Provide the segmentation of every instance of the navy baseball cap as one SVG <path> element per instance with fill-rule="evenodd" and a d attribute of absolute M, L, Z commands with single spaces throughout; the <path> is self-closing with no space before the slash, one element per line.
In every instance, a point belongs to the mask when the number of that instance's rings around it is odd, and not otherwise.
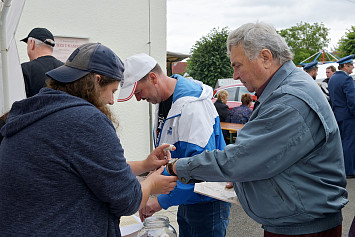
<path fill-rule="evenodd" d="M 353 63 L 354 55 L 352 54 L 350 55 L 349 55 L 338 60 L 337 63 L 341 64 L 340 65 L 348 63 Z"/>
<path fill-rule="evenodd" d="M 317 61 L 313 61 L 315 62 L 308 63 L 304 65 L 303 64 L 303 69 L 306 70 L 312 69 L 313 67 L 317 67 L 318 62 Z"/>
<path fill-rule="evenodd" d="M 27 37 L 21 40 L 19 40 L 27 43 L 29 37 L 31 37 L 39 40 L 53 47 L 56 45 L 53 42 L 54 42 L 54 38 L 52 34 L 48 29 L 44 28 L 36 28 L 32 29 L 30 33 L 29 33 Z M 52 40 L 52 43 L 51 41 L 48 40 Z"/>
<path fill-rule="evenodd" d="M 50 71 L 45 74 L 54 80 L 65 83 L 69 83 L 77 80 L 83 77 L 92 72 L 112 78 L 121 81 L 123 77 L 124 65 L 120 59 L 112 50 L 105 46 L 99 43 L 88 43 L 80 46 L 71 54 L 64 65 Z"/>

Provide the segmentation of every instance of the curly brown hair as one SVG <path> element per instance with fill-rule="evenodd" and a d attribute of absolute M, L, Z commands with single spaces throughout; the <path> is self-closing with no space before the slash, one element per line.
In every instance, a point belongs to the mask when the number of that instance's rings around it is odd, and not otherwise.
<path fill-rule="evenodd" d="M 241 100 L 242 104 L 248 106 L 249 104 L 252 100 L 252 96 L 248 93 L 243 93 L 245 94 L 242 94 Z"/>
<path fill-rule="evenodd" d="M 110 78 L 106 76 L 100 75 L 101 78 L 100 85 L 97 82 L 96 73 L 89 73 L 89 74 L 76 81 L 68 83 L 63 83 L 50 78 L 46 82 L 47 86 L 52 89 L 66 92 L 71 95 L 76 96 L 85 100 L 92 104 L 96 107 L 109 118 L 112 122 L 118 126 L 118 124 L 111 112 L 104 102 L 101 97 L 100 91 L 100 87 L 102 87 L 113 82 L 117 81 L 116 79 Z"/>

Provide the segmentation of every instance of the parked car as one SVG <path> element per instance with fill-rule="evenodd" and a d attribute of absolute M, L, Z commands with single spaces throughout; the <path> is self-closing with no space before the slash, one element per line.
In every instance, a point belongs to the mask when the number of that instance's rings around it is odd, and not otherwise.
<path fill-rule="evenodd" d="M 245 86 L 240 82 L 241 83 L 239 83 L 232 85 L 223 86 L 218 88 L 214 90 L 213 97 L 212 99 L 213 103 L 217 100 L 217 95 L 221 90 L 225 90 L 229 93 L 228 98 L 227 104 L 229 108 L 230 109 L 240 106 L 242 104 L 241 99 L 242 94 L 247 93 L 251 94 L 253 98 L 253 101 L 251 107 L 253 110 L 254 103 L 257 99 L 254 92 L 253 93 L 249 92 Z"/>

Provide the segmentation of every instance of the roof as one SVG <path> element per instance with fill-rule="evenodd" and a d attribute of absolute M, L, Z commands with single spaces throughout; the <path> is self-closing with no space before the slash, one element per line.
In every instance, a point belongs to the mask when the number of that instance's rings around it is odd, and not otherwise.
<path fill-rule="evenodd" d="M 182 60 L 191 56 L 192 55 L 187 54 L 177 53 L 169 51 L 167 51 L 167 62 L 177 62 Z"/>

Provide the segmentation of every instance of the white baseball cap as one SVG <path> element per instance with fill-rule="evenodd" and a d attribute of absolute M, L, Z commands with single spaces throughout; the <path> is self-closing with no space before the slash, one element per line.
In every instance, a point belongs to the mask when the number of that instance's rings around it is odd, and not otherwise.
<path fill-rule="evenodd" d="M 143 53 L 140 53 L 127 58 L 124 64 L 125 68 L 123 78 L 120 84 L 120 89 L 117 101 L 122 102 L 127 101 L 132 98 L 134 94 L 136 89 L 137 83 L 140 80 L 145 76 L 156 66 L 157 62 L 155 59 L 148 55 Z"/>

